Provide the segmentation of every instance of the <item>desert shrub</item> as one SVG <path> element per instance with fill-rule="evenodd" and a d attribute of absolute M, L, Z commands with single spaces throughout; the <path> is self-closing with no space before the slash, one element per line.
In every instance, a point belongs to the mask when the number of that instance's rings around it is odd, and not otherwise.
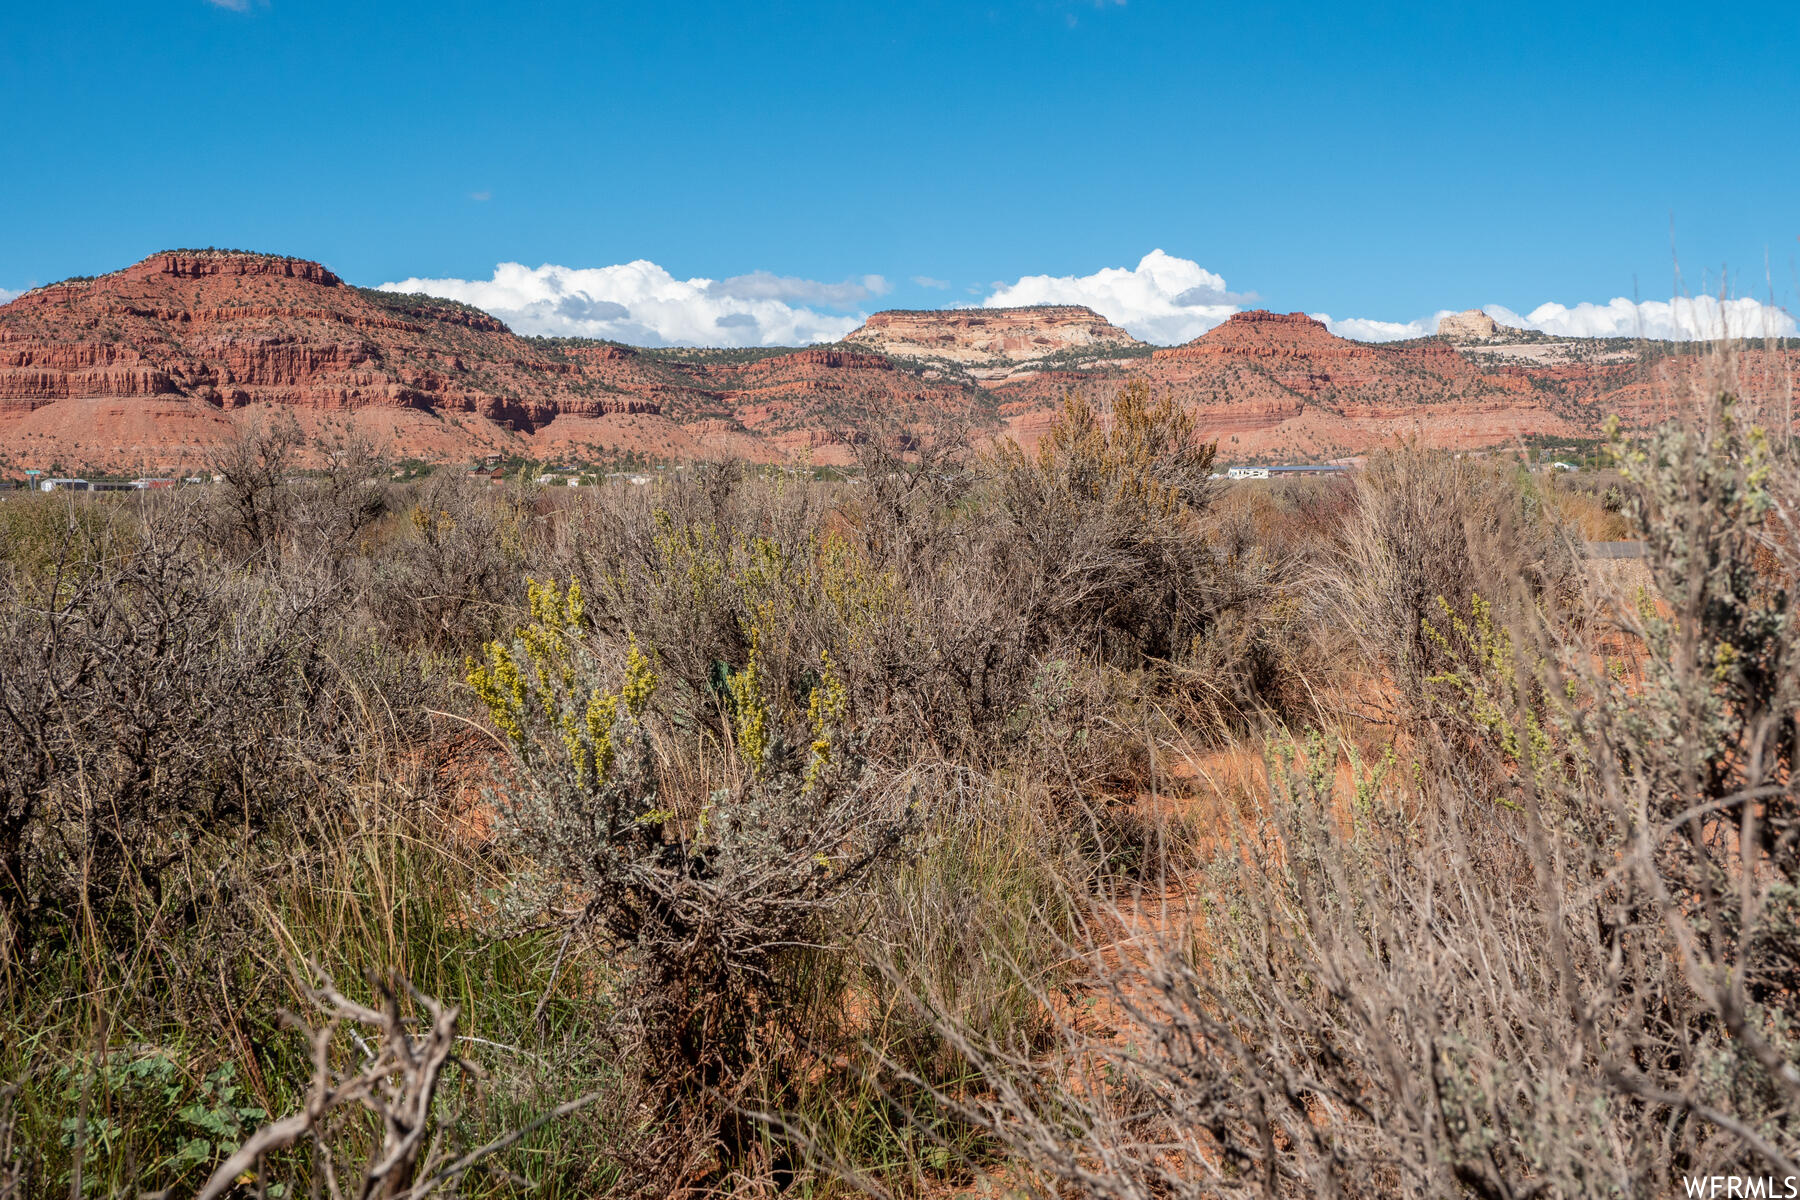
<path fill-rule="evenodd" d="M 982 519 L 993 513 L 990 553 L 997 565 L 987 586 L 1018 619 L 1033 682 L 1046 660 L 1078 661 L 1149 676 L 1129 689 L 1166 706 L 1217 740 L 1247 729 L 1269 713 L 1299 713 L 1313 704 L 1309 680 L 1321 671 L 1316 641 L 1303 626 L 1316 547 L 1342 517 L 1343 487 L 1307 485 L 1232 490 L 1222 507 L 1211 473 L 1214 447 L 1198 440 L 1192 416 L 1167 398 L 1155 402 L 1142 384 L 1125 387 L 1106 415 L 1072 397 L 1032 457 L 1007 447 L 998 456 Z"/>
<path fill-rule="evenodd" d="M 404 644 L 436 649 L 475 645 L 499 635 L 517 615 L 516 588 L 533 550 L 528 496 L 514 489 L 501 490 L 445 471 L 430 476 L 404 508 L 402 526 L 372 561 L 368 586 L 374 611 L 391 637 Z"/>
<path fill-rule="evenodd" d="M 36 492 L 10 497 L 0 508 L 0 570 L 22 579 L 41 578 L 55 571 L 67 572 L 88 569 L 132 548 L 137 525 L 135 507 L 115 502 L 97 502 L 70 492 L 45 494 Z"/>
<path fill-rule="evenodd" d="M 955 416 L 922 430 L 901 430 L 871 414 L 867 421 L 875 432 L 854 446 L 861 475 L 844 509 L 845 521 L 869 556 L 909 576 L 933 568 L 953 549 L 977 481 L 969 422 Z"/>
<path fill-rule="evenodd" d="M 1041 1046 L 1050 1029 L 1040 996 L 1057 981 L 1061 944 L 1074 932 L 1077 908 L 1070 887 L 1086 868 L 1032 819 L 1035 803 L 1026 784 L 987 786 L 959 807 L 956 820 L 936 827 L 920 853 L 886 881 L 873 931 L 882 943 L 877 993 L 881 1023 L 895 1030 L 888 1051 L 939 1080 L 959 1076 L 961 1064 L 908 1001 L 914 995 L 930 996 L 934 1004 L 994 1041 Z"/>
<path fill-rule="evenodd" d="M 258 1107 L 232 1107 L 230 1094 L 196 1118 L 191 1107 L 182 1116 L 212 1133 L 224 1127 L 235 1146 L 195 1194 L 202 1200 L 238 1194 L 253 1178 L 262 1194 L 288 1195 L 299 1181 L 270 1183 L 269 1159 L 302 1158 L 287 1151 L 304 1144 L 315 1181 L 321 1175 L 338 1195 L 336 1180 L 360 1177 L 359 1196 L 389 1198 L 425 1196 L 440 1188 L 456 1189 L 468 1174 L 554 1120 L 582 1111 L 600 1098 L 598 1090 L 566 1101 L 507 1133 L 474 1148 L 456 1145 L 455 1132 L 469 1089 L 455 1083 L 486 1083 L 487 1071 L 460 1050 L 471 1039 L 459 1034 L 463 1012 L 418 990 L 395 972 L 375 979 L 374 1008 L 343 995 L 328 977 L 304 990 L 317 1025 L 300 1016 L 288 1018 L 309 1044 L 311 1075 L 302 1105 L 280 1120 L 245 1128 L 244 1120 L 267 1117 Z M 334 1066 L 334 1043 L 345 1028 L 358 1053 L 346 1069 Z M 211 1143 L 193 1138 L 191 1158 L 205 1155 Z M 210 1099 L 213 1076 L 206 1083 Z"/>
<path fill-rule="evenodd" d="M 621 646 L 592 631 L 580 587 L 533 584 L 529 622 L 470 665 L 470 682 L 517 760 L 512 782 L 495 797 L 512 843 L 542 870 L 549 900 L 571 902 L 570 934 L 596 937 L 615 951 L 609 960 L 636 1081 L 654 1106 L 680 1105 L 666 1137 L 637 1152 L 651 1155 L 638 1169 L 669 1172 L 704 1164 L 717 1145 L 729 1163 L 747 1134 L 727 1117 L 754 1064 L 763 1079 L 799 1067 L 791 1052 L 806 1045 L 806 1023 L 789 1019 L 842 976 L 822 961 L 836 917 L 867 887 L 872 871 L 897 854 L 910 818 L 905 805 L 866 773 L 845 692 L 826 657 L 802 711 L 768 689 L 753 625 L 748 660 L 723 678 L 722 724 L 713 732 L 695 724 L 688 709 L 661 707 L 653 647 L 629 639 Z M 696 787 L 686 764 L 705 754 L 717 756 Z"/>
<path fill-rule="evenodd" d="M 862 494 L 852 493 L 842 514 L 825 510 L 817 486 L 745 478 L 716 467 L 650 497 L 588 514 L 582 569 L 595 625 L 617 641 L 632 633 L 656 645 L 668 703 L 682 705 L 695 721 L 716 720 L 727 674 L 747 664 L 754 629 L 765 692 L 782 704 L 803 707 L 827 654 L 854 710 L 864 716 L 867 752 L 881 759 L 909 758 L 922 750 L 945 757 L 986 752 L 997 727 L 1014 712 L 1033 671 L 1020 617 L 988 583 L 977 532 L 968 518 L 945 518 L 929 556 L 908 557 L 909 538 L 871 530 Z"/>
<path fill-rule="evenodd" d="M 363 433 L 354 429 L 332 430 L 314 439 L 310 448 L 315 466 L 297 489 L 297 515 L 300 526 L 300 540 L 332 564 L 360 547 L 361 541 L 374 524 L 386 513 L 390 497 L 388 480 L 391 467 L 387 451 Z"/>
<path fill-rule="evenodd" d="M 796 1153 L 795 1184 L 821 1189 L 847 1178 L 902 1194 L 935 1195 L 993 1153 L 985 1134 L 948 1106 L 931 1103 L 931 1088 L 959 1090 L 973 1083 L 967 1065 L 920 1014 L 933 1003 L 996 1040 L 1034 1052 L 1045 1048 L 1054 1031 L 1043 1001 L 1065 984 L 1064 938 L 1072 931 L 1077 901 L 1064 872 L 1080 876 L 1087 867 L 1046 834 L 1036 815 L 1045 801 L 1017 780 L 998 781 L 965 771 L 925 769 L 925 783 L 943 806 L 915 849 L 871 890 L 854 922 L 855 952 L 844 1000 L 858 1016 L 853 1024 L 827 1014 L 814 1031 L 821 1052 L 816 1066 L 779 1093 L 757 1093 L 757 1107 Z"/>
<path fill-rule="evenodd" d="M 11 963 L 49 926 L 95 928 L 113 937 L 143 936 L 189 919 L 192 896 L 166 891 L 165 883 L 190 872 L 212 840 L 250 835 L 354 752 L 363 696 L 353 676 L 357 647 L 335 643 L 330 627 L 343 610 L 343 590 L 313 577 L 249 577 L 218 568 L 201 550 L 186 511 L 176 508 L 143 524 L 130 553 L 34 576 L 0 576 L 0 908 Z"/>
<path fill-rule="evenodd" d="M 1169 667 L 1174 678 L 1169 702 L 1193 729 L 1210 731 L 1217 742 L 1248 734 L 1270 717 L 1285 721 L 1317 719 L 1320 693 L 1342 674 L 1344 663 L 1330 655 L 1312 619 L 1311 577 L 1321 559 L 1317 546 L 1284 544 L 1292 517 L 1249 540 L 1236 520 L 1224 521 L 1214 537 L 1213 550 L 1216 560 L 1214 610 L 1207 623 Z M 1314 538 L 1329 537 L 1334 526 L 1330 518 L 1302 510 Z"/>
<path fill-rule="evenodd" d="M 1614 445 L 1634 486 L 1632 519 L 1643 529 L 1655 596 L 1617 607 L 1625 634 L 1644 648 L 1636 672 L 1609 671 L 1597 678 L 1567 669 L 1593 699 L 1568 715 L 1573 754 L 1564 774 L 1594 792 L 1613 821 L 1639 902 L 1660 916 L 1705 1020 L 1722 1024 L 1733 1077 L 1750 1091 L 1724 1106 L 1792 1128 L 1800 1098 L 1789 1012 L 1800 973 L 1800 793 L 1796 793 L 1794 712 L 1800 704 L 1800 618 L 1795 611 L 1796 557 L 1788 523 L 1800 504 L 1800 476 L 1792 459 L 1777 458 L 1765 431 L 1745 425 L 1731 396 L 1714 403 L 1698 427 L 1667 426 L 1639 449 Z M 1684 1030 L 1669 1040 L 1685 1047 L 1691 1039 Z"/>
<path fill-rule="evenodd" d="M 1581 538 L 1588 541 L 1605 541 L 1624 540 L 1633 536 L 1631 526 L 1624 513 L 1624 493 L 1616 479 L 1604 477 L 1597 483 L 1585 485 L 1573 482 L 1559 474 L 1546 479 L 1547 497 L 1559 517 Z"/>
<path fill-rule="evenodd" d="M 304 551 L 315 574 L 334 574 L 362 535 L 385 512 L 387 464 L 380 448 L 357 432 L 308 440 L 293 417 L 285 414 L 266 422 L 256 415 L 242 419 L 233 435 L 213 448 L 208 464 L 216 480 L 210 495 L 214 506 L 209 539 L 220 551 L 240 560 L 255 558 L 272 560 L 283 552 Z"/>
<path fill-rule="evenodd" d="M 1514 597 L 1558 614 L 1569 609 L 1580 590 L 1580 565 L 1573 542 L 1536 492 L 1505 464 L 1410 447 L 1372 456 L 1356 478 L 1356 502 L 1335 552 L 1311 583 L 1323 610 L 1322 619 L 1394 683 L 1398 701 L 1413 719 L 1426 715 L 1426 680 L 1445 665 L 1438 644 L 1426 633 L 1425 622 L 1442 619 L 1443 604 L 1466 615 L 1476 595 L 1504 605 Z"/>
<path fill-rule="evenodd" d="M 907 640 L 894 579 L 875 571 L 844 538 L 814 526 L 786 537 L 752 532 L 743 526 L 680 522 L 669 510 L 658 509 L 645 558 L 631 573 L 617 572 L 601 580 L 600 618 L 620 635 L 635 634 L 652 641 L 683 689 L 682 697 L 702 719 L 724 693 L 724 672 L 746 666 L 754 643 L 764 688 L 782 703 L 806 701 L 822 654 L 853 655 L 881 640 L 903 653 Z"/>
<path fill-rule="evenodd" d="M 1215 546 L 1227 559 L 1258 552 L 1277 562 L 1306 562 L 1321 558 L 1337 544 L 1343 525 L 1356 508 L 1356 487 L 1352 476 L 1277 478 L 1226 488 L 1212 507 L 1209 516 Z"/>
<path fill-rule="evenodd" d="M 656 644 L 664 678 L 702 696 L 714 690 L 721 663 L 744 664 L 748 652 L 747 621 L 758 598 L 745 595 L 746 587 L 759 587 L 761 600 L 769 600 L 782 578 L 803 568 L 798 559 L 822 533 L 824 509 L 816 489 L 787 479 L 751 478 L 738 463 L 709 463 L 653 489 L 609 490 L 593 500 L 583 497 L 572 514 L 573 546 L 565 561 L 590 595 L 589 617 L 606 634 L 619 640 L 632 633 Z M 763 665 L 786 682 L 793 680 L 787 662 L 791 644 L 808 633 L 790 621 L 768 632 Z M 809 670 L 819 648 L 816 638 L 802 672 Z M 792 647 L 806 657 L 808 647 Z"/>
<path fill-rule="evenodd" d="M 1223 705 L 1254 706 L 1284 668 L 1280 652 L 1260 633 L 1280 627 L 1252 614 L 1274 591 L 1257 571 L 1228 569 L 1211 550 L 1202 519 L 1212 496 L 1211 453 L 1180 408 L 1135 387 L 1105 416 L 1073 399 L 1033 456 L 1010 447 L 979 464 L 947 433 L 860 443 L 864 474 L 826 509 L 820 488 L 747 478 L 740 469 L 711 466 L 650 495 L 585 510 L 576 569 L 593 597 L 593 620 L 617 640 L 632 632 L 655 644 L 669 680 L 699 713 L 715 702 L 721 672 L 745 664 L 752 624 L 771 693 L 804 701 L 820 656 L 828 654 L 857 711 L 865 715 L 871 755 L 900 760 L 924 750 L 941 759 L 994 762 L 1025 751 L 1034 712 L 1057 674 L 1082 674 L 1092 663 L 1117 673 L 1199 655 Z M 1206 645 L 1216 630 L 1225 645 L 1269 650 L 1249 672 L 1226 668 L 1231 651 Z"/>
<path fill-rule="evenodd" d="M 293 479 L 305 439 L 292 417 L 266 425 L 254 416 L 240 423 L 232 436 L 215 447 L 208 464 L 216 478 L 213 542 L 222 548 L 241 557 L 273 552 L 291 522 Z"/>
<path fill-rule="evenodd" d="M 1031 618 L 1037 637 L 1047 644 L 1066 638 L 1072 647 L 1129 668 L 1148 658 L 1168 660 L 1204 629 L 1217 604 L 1213 564 L 1200 518 L 1214 494 L 1210 475 L 1215 447 L 1198 439 L 1192 416 L 1167 397 L 1153 403 L 1146 384 L 1122 388 L 1106 421 L 1086 400 L 1072 396 L 1031 457 L 1010 443 L 1002 446 L 994 465 L 995 554 L 1010 558 L 1011 598 Z"/>
<path fill-rule="evenodd" d="M 1793 505 L 1796 476 L 1722 403 L 1695 427 L 1666 428 L 1641 447 L 1614 446 L 1631 479 L 1655 589 L 1611 609 L 1639 661 L 1619 670 L 1535 604 L 1442 603 L 1421 625 L 1445 669 L 1424 684 L 1439 714 L 1461 713 L 1463 735 L 1415 734 L 1410 770 L 1350 761 L 1350 787 L 1339 782 L 1345 742 L 1287 742 L 1271 759 L 1269 792 L 1214 861 L 1195 941 L 1144 936 L 1140 957 L 1107 957 L 1101 928 L 1070 945 L 1122 1019 L 1109 1039 L 1064 1022 L 1055 1055 L 1025 1058 L 961 1021 L 938 1024 L 988 1085 L 984 1093 L 936 1096 L 1005 1142 L 1029 1182 L 1093 1195 L 1596 1196 L 1679 1194 L 1683 1177 L 1787 1177 L 1800 1169 L 1792 996 L 1800 957 L 1794 757 L 1796 625 L 1783 573 L 1760 568 L 1770 514 Z"/>

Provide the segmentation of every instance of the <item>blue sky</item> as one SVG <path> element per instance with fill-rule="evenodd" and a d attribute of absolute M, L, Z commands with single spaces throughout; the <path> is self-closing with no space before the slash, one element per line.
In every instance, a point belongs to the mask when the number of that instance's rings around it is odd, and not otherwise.
<path fill-rule="evenodd" d="M 1670 298 L 1678 252 L 1687 292 L 1717 291 L 1721 266 L 1740 279 L 1735 291 L 1800 309 L 1800 24 L 1790 4 L 1219 5 L 1162 0 L 911 0 L 905 3 L 339 3 L 326 0 L 138 0 L 132 3 L 8 4 L 0 14 L 0 289 L 115 268 L 168 245 L 238 246 L 317 257 L 354 282 L 492 280 L 498 263 L 591 270 L 645 259 L 677 280 L 733 281 L 730 292 L 824 315 L 990 299 L 1025 276 L 1078 277 L 1135 266 L 1158 249 L 1220 281 L 1212 307 L 1252 304 L 1400 323 L 1483 303 L 1526 314 L 1544 304 Z M 615 303 L 594 276 L 560 275 L 520 302 L 544 314 Z M 703 309 L 698 316 L 790 335 L 807 327 Z"/>

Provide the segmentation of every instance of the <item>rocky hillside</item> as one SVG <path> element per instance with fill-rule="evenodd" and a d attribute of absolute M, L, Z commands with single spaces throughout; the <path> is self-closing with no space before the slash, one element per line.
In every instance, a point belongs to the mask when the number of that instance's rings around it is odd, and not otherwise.
<path fill-rule="evenodd" d="M 161 253 L 114 274 L 39 288 L 0 308 L 0 470 L 134 471 L 196 469 L 245 416 L 286 413 L 319 436 L 358 427 L 385 442 L 395 455 L 458 463 L 493 453 L 600 463 L 626 452 L 669 460 L 730 455 L 757 461 L 845 462 L 874 422 L 916 427 L 953 412 L 983 432 L 1033 442 L 1071 389 L 1103 398 L 1134 376 L 1191 406 L 1229 461 L 1324 458 L 1360 452 L 1403 436 L 1458 448 L 1502 444 L 1525 436 L 1594 437 L 1610 411 L 1642 424 L 1662 416 L 1699 360 L 1692 349 L 1554 341 L 1538 335 L 1458 345 L 1442 338 L 1373 346 L 1337 338 L 1305 314 L 1241 313 L 1190 344 L 1153 350 L 1084 307 L 878 313 L 842 345 L 790 350 L 648 350 L 602 342 L 518 337 L 490 315 L 454 302 L 356 288 L 313 261 L 208 250 Z M 1739 359 L 1742 389 L 1759 393 L 1790 386 L 1800 353 L 1750 350 Z"/>
<path fill-rule="evenodd" d="M 1356 454 L 1403 437 L 1457 449 L 1502 445 L 1528 438 L 1597 439 L 1609 413 L 1639 425 L 1661 420 L 1683 394 L 1683 382 L 1702 366 L 1699 348 L 1543 342 L 1567 352 L 1538 357 L 1506 356 L 1436 338 L 1373 345 L 1337 337 L 1304 313 L 1237 313 L 1219 327 L 1182 346 L 1156 349 L 1147 362 L 1040 375 L 995 386 L 1009 433 L 1026 442 L 1046 428 L 1063 394 L 1074 388 L 1104 395 L 1132 377 L 1145 377 L 1159 394 L 1171 394 L 1200 413 L 1206 431 L 1219 439 L 1221 459 L 1232 461 L 1311 461 Z M 1750 350 L 1740 354 L 1738 375 L 1747 396 L 1773 396 L 1789 385 L 1800 352 Z"/>
<path fill-rule="evenodd" d="M 624 451 L 669 458 L 725 454 L 780 461 L 807 447 L 826 460 L 848 457 L 847 441 L 871 411 L 902 422 L 985 402 L 968 386 L 930 382 L 879 355 L 841 349 L 809 349 L 765 355 L 671 354 L 599 343 L 520 338 L 491 316 L 455 302 L 354 288 L 317 263 L 273 256 L 211 251 L 161 253 L 117 273 L 39 288 L 0 308 L 0 453 L 14 466 L 133 470 L 194 464 L 246 414 L 283 411 L 313 432 L 353 422 L 387 441 L 398 454 L 449 462 L 493 453 L 598 458 Z"/>

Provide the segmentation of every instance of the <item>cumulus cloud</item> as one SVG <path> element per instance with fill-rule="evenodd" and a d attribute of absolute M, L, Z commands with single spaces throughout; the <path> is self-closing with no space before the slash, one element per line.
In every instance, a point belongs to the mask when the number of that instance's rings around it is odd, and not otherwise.
<path fill-rule="evenodd" d="M 382 291 L 425 293 L 471 304 L 501 318 L 519 333 L 604 338 L 640 345 L 750 346 L 799 345 L 838 340 L 861 323 L 864 314 L 821 312 L 810 304 L 836 309 L 890 290 L 886 280 L 877 274 L 833 284 L 759 272 L 720 280 L 701 278 L 679 280 L 655 263 L 643 260 L 608 267 L 579 269 L 547 264 L 533 269 L 517 263 L 499 263 L 491 280 L 413 278 L 380 285 Z"/>
<path fill-rule="evenodd" d="M 723 279 L 676 279 L 655 263 L 643 261 L 592 269 L 501 263 L 489 280 L 415 278 L 380 285 L 386 291 L 427 293 L 469 303 L 494 314 L 522 333 L 604 338 L 642 345 L 756 346 L 799 345 L 837 340 L 860 324 L 865 314 L 850 309 L 893 290 L 884 276 L 868 275 L 831 283 L 759 271 Z M 1220 275 L 1158 249 L 1144 256 L 1134 268 L 1114 267 L 1079 276 L 1033 275 L 972 289 L 982 307 L 1058 304 L 1083 304 L 1147 342 L 1173 345 L 1202 335 L 1259 298 L 1230 290 Z M 1685 340 L 1720 337 L 1800 336 L 1793 314 L 1752 299 L 1701 297 L 1639 302 L 1618 298 L 1606 303 L 1542 304 L 1524 315 L 1497 304 L 1483 310 L 1502 324 L 1563 337 L 1637 337 Z M 1397 321 L 1314 313 L 1333 333 L 1359 341 L 1382 342 L 1430 336 L 1448 309 L 1415 320 Z M 912 280 L 920 287 L 944 288 L 948 282 L 920 275 Z M 0 289 L 0 304 L 18 294 Z"/>
<path fill-rule="evenodd" d="M 1307 314 L 1326 325 L 1335 336 L 1366 342 L 1387 342 L 1428 336 L 1435 333 L 1437 321 L 1448 309 L 1433 316 L 1409 322 L 1396 322 L 1365 318 L 1334 318 L 1330 314 L 1320 312 Z"/>
<path fill-rule="evenodd" d="M 1705 295 L 1694 297 L 1678 297 L 1668 301 L 1636 302 L 1618 297 L 1603 305 L 1585 302 L 1570 307 L 1553 302 L 1540 305 L 1520 321 L 1514 315 L 1493 305 L 1489 312 L 1504 323 L 1518 323 L 1547 333 L 1573 337 L 1643 337 L 1662 340 L 1703 340 L 1727 337 L 1795 336 L 1800 331 L 1792 315 L 1779 307 L 1748 298 L 1723 300 Z"/>
<path fill-rule="evenodd" d="M 1224 279 L 1193 261 L 1172 256 L 1157 248 L 1143 257 L 1135 268 L 1106 268 L 1085 276 L 1028 275 L 1011 284 L 1000 284 L 981 302 L 984 307 L 1060 304 L 1086 305 L 1142 340 L 1170 345 L 1190 340 L 1220 324 L 1255 296 L 1230 292 Z"/>
<path fill-rule="evenodd" d="M 1396 341 L 1428 336 L 1436 332 L 1437 317 L 1404 323 L 1365 318 L 1334 319 L 1328 314 L 1310 314 L 1326 324 L 1330 331 L 1338 336 L 1355 340 L 1373 342 Z"/>
<path fill-rule="evenodd" d="M 0 288 L 0 305 L 7 303 L 24 293 L 18 291 Z"/>
<path fill-rule="evenodd" d="M 1087 276 L 1026 276 L 1013 283 L 994 283 L 981 304 L 986 307 L 1050 304 L 1084 304 L 1145 341 L 1173 345 L 1201 335 L 1260 298 L 1253 293 L 1232 292 L 1220 275 L 1158 249 L 1145 256 L 1135 268 L 1105 268 Z M 1701 297 L 1639 302 L 1618 298 L 1607 303 L 1543 304 L 1523 315 L 1495 303 L 1482 309 L 1501 324 L 1562 337 L 1641 337 L 1659 340 L 1689 340 L 1731 337 L 1800 336 L 1794 316 L 1782 308 L 1750 299 Z M 1311 313 L 1338 336 L 1366 342 L 1385 342 L 1430 336 L 1450 310 L 1442 310 L 1407 322 Z"/>
<path fill-rule="evenodd" d="M 1582 302 L 1570 307 L 1556 302 L 1543 303 L 1525 315 L 1494 303 L 1481 309 L 1500 324 L 1561 337 L 1580 338 L 1636 337 L 1654 340 L 1708 340 L 1724 337 L 1800 337 L 1794 316 L 1781 307 L 1746 298 L 1721 300 L 1710 296 L 1672 298 L 1668 301 L 1634 301 L 1621 297 L 1604 304 Z M 1379 342 L 1430 336 L 1450 310 L 1441 310 L 1430 317 L 1403 323 L 1360 318 L 1335 319 L 1324 313 L 1311 314 L 1339 336 L 1364 341 Z"/>

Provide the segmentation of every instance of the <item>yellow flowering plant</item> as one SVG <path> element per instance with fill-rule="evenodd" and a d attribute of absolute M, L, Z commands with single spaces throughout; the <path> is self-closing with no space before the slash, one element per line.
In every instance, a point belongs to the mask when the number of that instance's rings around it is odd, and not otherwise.
<path fill-rule="evenodd" d="M 560 589 L 554 582 L 527 581 L 529 619 L 508 639 L 485 644 L 481 657 L 468 659 L 466 679 L 497 730 L 538 780 L 554 780 L 556 791 L 596 807 L 609 833 L 659 823 L 646 718 L 659 682 L 650 657 L 633 636 L 627 639 L 622 669 L 609 671 L 589 637 L 583 592 L 578 581 Z M 531 794 L 520 794 L 508 805 L 510 817 L 534 802 Z M 599 682 L 616 675 L 616 683 Z"/>
<path fill-rule="evenodd" d="M 682 1090 L 715 1084 L 757 1054 L 757 1029 L 780 1012 L 782 997 L 771 992 L 775 960 L 809 942 L 833 906 L 855 895 L 872 868 L 898 851 L 913 814 L 869 784 L 847 690 L 828 653 L 818 658 L 804 710 L 770 686 L 759 629 L 751 628 L 747 661 L 726 674 L 719 698 L 726 720 L 712 730 L 693 718 L 693 697 L 669 704 L 652 647 L 629 632 L 619 639 L 594 630 L 581 584 L 528 581 L 528 621 L 467 662 L 467 681 L 514 758 L 514 769 L 497 799 L 508 835 L 555 889 L 582 897 L 573 927 L 611 942 L 628 996 L 621 1006 L 643 1022 L 641 1063 L 656 1087 Z M 691 774 L 679 765 L 716 750 L 723 741 L 742 767 L 734 782 L 702 796 L 681 791 Z M 779 571 L 781 558 L 769 548 L 750 547 L 769 571 Z M 688 578 L 704 588 L 704 568 Z"/>

